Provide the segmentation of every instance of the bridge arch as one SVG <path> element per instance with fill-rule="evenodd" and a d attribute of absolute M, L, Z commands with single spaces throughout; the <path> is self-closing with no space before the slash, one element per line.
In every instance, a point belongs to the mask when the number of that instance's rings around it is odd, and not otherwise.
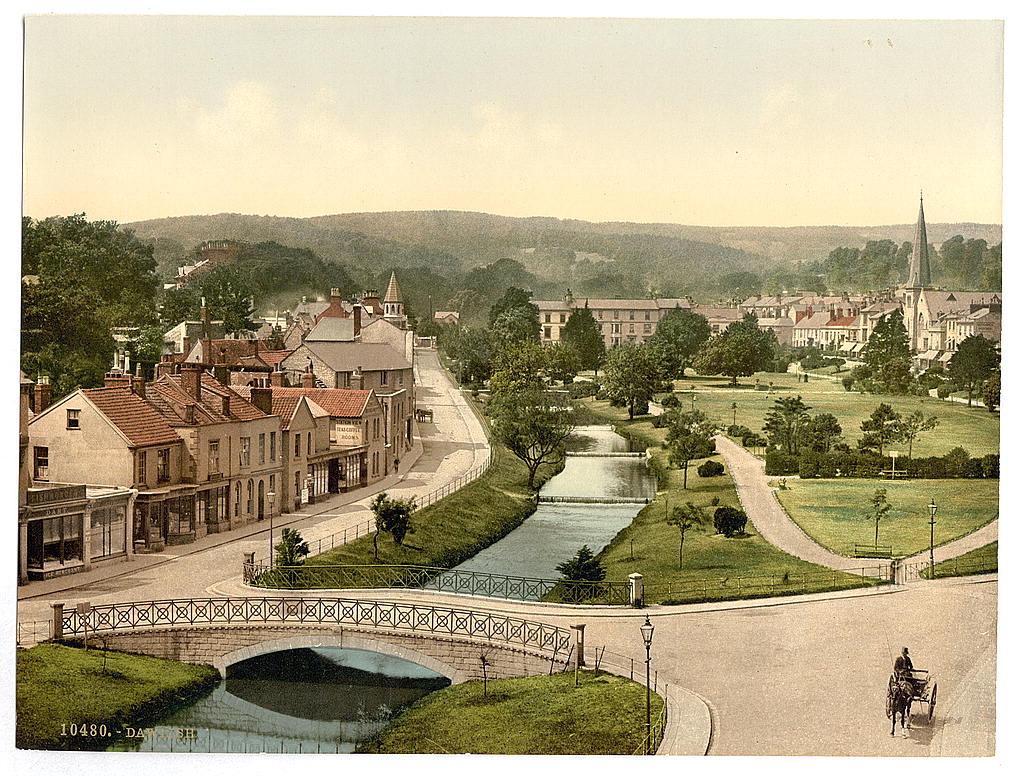
<path fill-rule="evenodd" d="M 404 659 L 429 669 L 447 678 L 454 684 L 465 682 L 471 678 L 462 671 L 438 658 L 410 648 L 403 644 L 398 644 L 375 638 L 368 634 L 335 633 L 324 632 L 272 638 L 230 651 L 216 657 L 212 664 L 225 677 L 229 666 L 259 656 L 292 649 L 330 647 L 362 650 Z"/>

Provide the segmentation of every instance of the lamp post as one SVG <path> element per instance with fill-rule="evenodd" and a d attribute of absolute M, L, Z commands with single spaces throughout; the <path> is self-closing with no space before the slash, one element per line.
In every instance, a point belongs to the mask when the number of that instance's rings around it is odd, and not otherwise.
<path fill-rule="evenodd" d="M 929 526 L 930 524 L 930 578 L 934 580 L 934 538 L 935 516 L 938 509 L 933 497 L 928 507 L 930 515 Z"/>
<path fill-rule="evenodd" d="M 733 425 L 735 428 L 736 424 L 736 420 L 737 404 L 736 402 L 732 402 L 731 407 L 733 415 Z"/>
<path fill-rule="evenodd" d="M 270 554 L 268 564 L 272 569 L 273 566 L 274 555 L 273 548 L 273 519 L 274 505 L 276 494 L 274 491 L 268 491 L 267 496 L 269 504 L 269 515 L 270 525 L 269 536 Z"/>
<path fill-rule="evenodd" d="M 651 660 L 650 653 L 653 638 L 654 626 L 650 623 L 649 615 L 645 617 L 645 622 L 640 628 L 646 651 L 646 729 L 647 733 L 645 741 L 645 754 L 651 754 L 652 743 L 651 738 L 651 715 L 650 698 L 651 694 L 650 681 L 650 664 Z"/>

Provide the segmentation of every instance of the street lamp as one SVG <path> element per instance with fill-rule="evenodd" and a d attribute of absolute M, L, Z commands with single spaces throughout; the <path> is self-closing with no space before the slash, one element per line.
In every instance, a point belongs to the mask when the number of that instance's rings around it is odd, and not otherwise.
<path fill-rule="evenodd" d="M 933 497 L 928 507 L 930 514 L 930 578 L 934 580 L 934 538 L 935 516 L 938 509 Z"/>
<path fill-rule="evenodd" d="M 654 626 L 650 623 L 649 615 L 645 617 L 645 622 L 640 628 L 646 651 L 646 729 L 647 733 L 645 747 L 645 754 L 651 754 L 652 743 L 651 738 L 651 718 L 650 697 L 651 693 L 650 682 L 650 651 L 653 638 Z"/>
<path fill-rule="evenodd" d="M 276 494 L 274 491 L 268 491 L 267 496 L 269 504 L 269 513 L 270 527 L 269 534 L 270 554 L 268 564 L 268 566 L 273 567 L 274 552 L 273 551 L 273 517 L 274 505 Z"/>

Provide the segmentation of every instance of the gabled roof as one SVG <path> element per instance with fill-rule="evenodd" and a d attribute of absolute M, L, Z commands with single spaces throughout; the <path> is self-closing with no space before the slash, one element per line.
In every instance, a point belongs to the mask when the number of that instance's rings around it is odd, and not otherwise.
<path fill-rule="evenodd" d="M 391 346 L 383 343 L 341 342 L 307 342 L 302 346 L 326 364 L 335 372 L 354 371 L 358 368 L 367 371 L 411 369 L 412 365 Z M 303 348 L 294 351 L 298 354 Z"/>
<path fill-rule="evenodd" d="M 350 317 L 324 317 L 319 319 L 315 326 L 307 334 L 304 341 L 311 342 L 352 342 L 356 336 L 354 319 Z"/>
<path fill-rule="evenodd" d="M 831 317 L 831 313 L 827 311 L 819 311 L 803 318 L 796 323 L 794 329 L 813 329 L 822 328 L 829 324 Z"/>
<path fill-rule="evenodd" d="M 307 398 L 312 405 L 311 409 L 316 416 L 316 409 L 320 409 L 329 416 L 351 418 L 362 416 L 374 393 L 372 390 L 354 389 L 310 388 L 292 388 L 272 386 L 272 406 L 276 415 L 279 407 L 286 412 L 288 407 L 294 408 L 303 397 Z M 248 395 L 249 387 L 240 388 L 239 392 Z M 290 413 L 286 416 L 282 411 L 281 416 L 283 420 L 292 417 Z"/>
<path fill-rule="evenodd" d="M 202 397 L 199 402 L 182 387 L 180 375 L 165 375 L 147 389 L 155 392 L 153 404 L 166 413 L 173 412 L 173 418 L 167 417 L 172 422 L 182 422 L 184 415 L 183 408 L 189 404 L 196 405 L 196 423 L 222 423 L 234 420 L 241 421 L 260 419 L 268 416 L 253 405 L 234 390 L 220 383 L 205 372 L 201 377 Z M 224 412 L 224 398 L 227 398 L 227 413 Z"/>
<path fill-rule="evenodd" d="M 107 418 L 128 441 L 130 446 L 141 447 L 182 442 L 181 438 L 155 408 L 128 388 L 120 387 L 87 389 L 79 391 L 97 410 Z"/>
<path fill-rule="evenodd" d="M 847 317 L 838 317 L 830 321 L 826 324 L 828 327 L 841 328 L 847 328 L 854 324 L 857 319 L 854 315 Z"/>

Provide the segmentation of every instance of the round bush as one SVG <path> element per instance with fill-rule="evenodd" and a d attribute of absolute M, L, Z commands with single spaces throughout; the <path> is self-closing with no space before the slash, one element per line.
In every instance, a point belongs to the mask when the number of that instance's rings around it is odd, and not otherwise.
<path fill-rule="evenodd" d="M 670 408 L 675 408 L 680 406 L 680 402 L 678 397 L 674 394 L 670 394 L 662 399 L 661 403 L 663 407 Z"/>
<path fill-rule="evenodd" d="M 707 460 L 697 468 L 698 475 L 702 477 L 710 477 L 724 474 L 725 468 L 722 463 L 714 460 Z"/>
<path fill-rule="evenodd" d="M 720 533 L 727 537 L 731 537 L 743 533 L 747 519 L 746 515 L 742 510 L 727 506 L 722 506 L 715 510 L 713 521 L 716 532 Z"/>

